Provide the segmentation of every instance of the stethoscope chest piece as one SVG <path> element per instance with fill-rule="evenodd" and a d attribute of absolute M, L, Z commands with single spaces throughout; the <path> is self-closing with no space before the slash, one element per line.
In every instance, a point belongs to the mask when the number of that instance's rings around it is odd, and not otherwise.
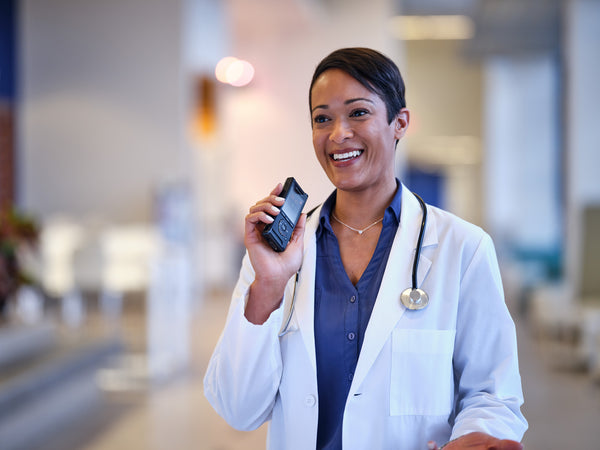
<path fill-rule="evenodd" d="M 417 288 L 406 288 L 401 294 L 401 302 L 407 309 L 412 310 L 419 310 L 424 308 L 429 304 L 429 299 L 427 293 L 421 289 Z"/>

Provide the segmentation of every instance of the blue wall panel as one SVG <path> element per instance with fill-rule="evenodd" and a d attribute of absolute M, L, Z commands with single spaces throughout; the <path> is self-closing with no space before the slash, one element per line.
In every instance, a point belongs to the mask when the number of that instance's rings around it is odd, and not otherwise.
<path fill-rule="evenodd" d="M 16 39 L 16 0 L 0 0 L 0 99 L 14 99 L 16 88 L 15 84 L 16 74 L 16 63 L 15 59 Z"/>
<path fill-rule="evenodd" d="M 403 182 L 410 190 L 420 195 L 426 203 L 443 208 L 444 206 L 442 200 L 442 191 L 444 183 L 443 175 L 437 172 L 432 172 L 424 171 L 415 166 L 411 166 L 407 168 Z"/>

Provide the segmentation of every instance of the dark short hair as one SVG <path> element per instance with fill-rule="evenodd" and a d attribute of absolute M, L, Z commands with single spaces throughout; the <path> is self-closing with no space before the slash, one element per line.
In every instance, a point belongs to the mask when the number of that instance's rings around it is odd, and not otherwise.
<path fill-rule="evenodd" d="M 404 81 L 397 66 L 390 58 L 379 52 L 368 48 L 355 47 L 338 49 L 327 56 L 317 65 L 309 88 L 309 106 L 312 111 L 312 89 L 319 76 L 326 71 L 332 69 L 339 69 L 345 72 L 355 79 L 370 91 L 378 95 L 386 104 L 388 123 L 392 121 L 402 108 L 406 107 Z"/>

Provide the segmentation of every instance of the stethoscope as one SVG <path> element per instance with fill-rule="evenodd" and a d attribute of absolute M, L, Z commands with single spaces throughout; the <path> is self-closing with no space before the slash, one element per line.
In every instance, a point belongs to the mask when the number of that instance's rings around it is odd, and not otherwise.
<path fill-rule="evenodd" d="M 401 293 L 400 300 L 404 307 L 410 310 L 421 310 L 428 306 L 429 300 L 428 294 L 424 290 L 417 287 L 417 276 L 418 266 L 422 245 L 426 225 L 427 213 L 427 208 L 425 203 L 421 197 L 417 194 L 413 193 L 419 202 L 422 210 L 422 217 L 412 270 L 412 287 L 406 289 Z M 295 276 L 294 287 L 290 309 L 285 322 L 278 336 L 281 337 L 291 331 L 289 327 L 294 310 L 296 297 L 296 288 L 300 272 L 298 271 Z"/>
<path fill-rule="evenodd" d="M 413 193 L 419 202 L 422 210 L 422 218 L 412 270 L 412 287 L 404 290 L 401 294 L 400 298 L 403 305 L 410 310 L 420 310 L 425 308 L 429 302 L 428 294 L 423 290 L 417 287 L 417 274 L 418 266 L 426 224 L 427 212 L 426 204 L 419 195 Z"/>

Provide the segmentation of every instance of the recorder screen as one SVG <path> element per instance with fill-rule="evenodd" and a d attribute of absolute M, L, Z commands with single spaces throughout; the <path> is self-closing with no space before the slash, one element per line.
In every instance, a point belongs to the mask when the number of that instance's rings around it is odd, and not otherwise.
<path fill-rule="evenodd" d="M 287 198 L 282 208 L 282 210 L 294 225 L 299 218 L 303 205 L 303 197 L 292 192 Z"/>

